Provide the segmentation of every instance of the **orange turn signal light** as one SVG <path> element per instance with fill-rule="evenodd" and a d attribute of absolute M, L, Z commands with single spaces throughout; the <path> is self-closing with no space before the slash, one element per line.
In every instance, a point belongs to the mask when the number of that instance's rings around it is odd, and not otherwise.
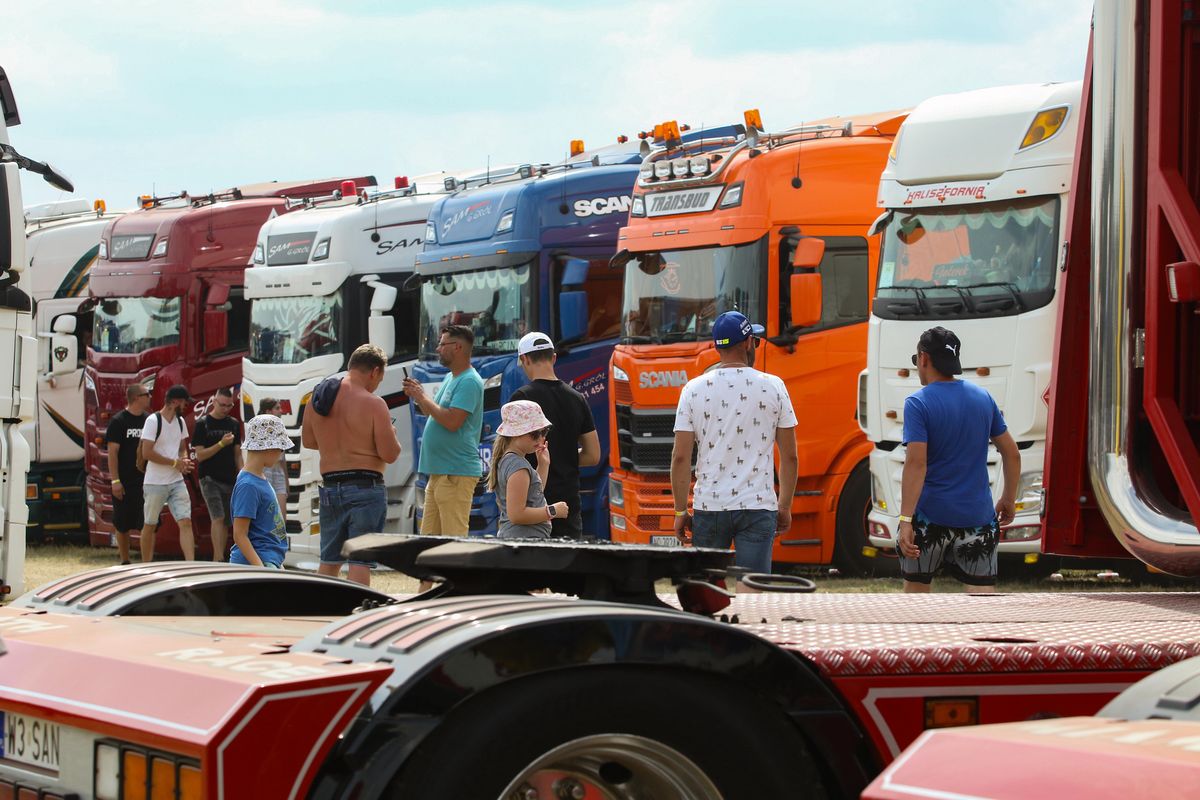
<path fill-rule="evenodd" d="M 1047 140 L 1057 133 L 1065 121 L 1069 109 L 1065 106 L 1055 108 L 1043 110 L 1036 115 L 1027 132 L 1021 144 L 1019 149 L 1023 149 Z"/>
<path fill-rule="evenodd" d="M 930 729 L 974 725 L 978 724 L 978 699 L 973 697 L 965 698 L 930 698 L 925 701 L 925 728 Z"/>

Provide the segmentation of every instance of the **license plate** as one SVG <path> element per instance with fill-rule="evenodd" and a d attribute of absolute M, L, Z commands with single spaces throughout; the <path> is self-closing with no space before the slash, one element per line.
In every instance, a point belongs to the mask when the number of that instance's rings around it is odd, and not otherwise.
<path fill-rule="evenodd" d="M 28 716 L 9 712 L 0 712 L 0 726 L 2 730 L 0 737 L 0 758 L 26 765 L 34 766 L 57 773 L 59 769 L 61 733 L 62 727 L 58 724 Z"/>
<path fill-rule="evenodd" d="M 650 544 L 655 546 L 674 547 L 678 547 L 680 544 L 679 539 L 673 535 L 654 535 L 650 537 Z"/>

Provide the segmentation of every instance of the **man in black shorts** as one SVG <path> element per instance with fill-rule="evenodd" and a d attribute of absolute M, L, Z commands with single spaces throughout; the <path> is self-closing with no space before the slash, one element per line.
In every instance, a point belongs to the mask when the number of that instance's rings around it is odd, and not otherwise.
<path fill-rule="evenodd" d="M 114 533 L 122 565 L 130 563 L 130 534 L 140 531 L 144 522 L 143 475 L 137 464 L 140 438 L 150 404 L 150 393 L 143 384 L 135 383 L 126 387 L 127 407 L 112 417 L 105 433 L 113 500 L 113 519 Z"/>
<path fill-rule="evenodd" d="M 527 400 L 536 402 L 552 425 L 548 445 L 551 460 L 544 493 L 548 503 L 566 501 L 569 512 L 566 517 L 552 520 L 552 537 L 581 539 L 583 535 L 579 479 L 579 468 L 598 464 L 600 459 L 599 441 L 591 411 L 585 398 L 570 385 L 558 379 L 554 369 L 556 355 L 553 343 L 547 335 L 534 331 L 522 337 L 518 345 L 518 360 L 531 382 L 513 393 L 511 400 Z"/>
<path fill-rule="evenodd" d="M 196 421 L 192 439 L 198 465 L 200 487 L 210 518 L 210 531 L 214 561 L 226 561 L 226 546 L 231 523 L 231 497 L 238 473 L 242 467 L 242 454 L 239 445 L 242 439 L 240 422 L 230 415 L 235 403 L 231 389 L 222 386 L 214 395 L 210 412 Z"/>

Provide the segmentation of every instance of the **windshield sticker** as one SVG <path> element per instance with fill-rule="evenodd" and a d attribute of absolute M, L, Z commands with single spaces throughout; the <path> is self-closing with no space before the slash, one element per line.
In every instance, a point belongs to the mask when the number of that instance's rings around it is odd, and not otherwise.
<path fill-rule="evenodd" d="M 986 185 L 972 185 L 968 186 L 944 186 L 936 188 L 916 190 L 910 190 L 903 204 L 910 204 L 917 200 L 935 199 L 941 201 L 956 197 L 980 200 L 985 199 Z"/>
<path fill-rule="evenodd" d="M 132 235 L 113 236 L 111 240 L 110 255 L 109 260 L 137 260 L 146 258 L 149 254 L 151 246 L 155 238 L 155 234 L 138 234 Z"/>
<path fill-rule="evenodd" d="M 669 295 L 674 296 L 678 295 L 682 287 L 678 272 L 679 266 L 677 262 L 667 262 L 659 276 L 662 289 Z"/>
<path fill-rule="evenodd" d="M 268 236 L 266 264 L 272 266 L 301 264 L 306 263 L 315 240 L 316 232 L 309 232 Z"/>
<path fill-rule="evenodd" d="M 490 215 L 492 211 L 492 201 L 481 201 L 460 210 L 444 221 L 443 225 L 442 236 L 447 236 L 452 229 L 461 223 L 469 223 Z"/>

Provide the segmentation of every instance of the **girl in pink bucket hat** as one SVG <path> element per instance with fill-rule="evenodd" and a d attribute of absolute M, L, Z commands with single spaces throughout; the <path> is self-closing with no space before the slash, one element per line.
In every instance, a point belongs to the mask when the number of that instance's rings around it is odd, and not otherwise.
<path fill-rule="evenodd" d="M 551 531 L 551 519 L 569 513 L 565 501 L 547 505 L 543 489 L 551 463 L 546 438 L 551 424 L 536 402 L 520 400 L 505 404 L 501 409 L 501 423 L 497 429 L 488 481 L 489 488 L 494 492 L 499 510 L 498 539 L 549 539 Z M 538 465 L 536 471 L 529 463 L 526 457 L 535 453 Z"/>

